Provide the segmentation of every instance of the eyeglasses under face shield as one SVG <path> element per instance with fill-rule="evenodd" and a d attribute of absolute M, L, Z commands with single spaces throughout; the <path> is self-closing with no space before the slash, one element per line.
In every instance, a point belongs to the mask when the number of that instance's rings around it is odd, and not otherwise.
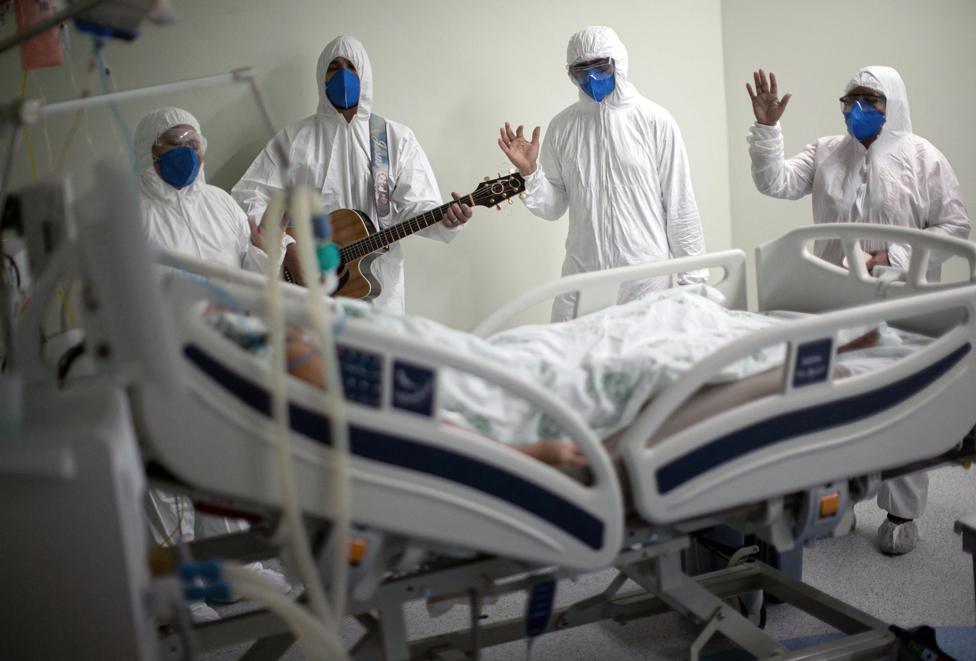
<path fill-rule="evenodd" d="M 611 76 L 615 73 L 615 66 L 612 58 L 608 57 L 574 64 L 568 67 L 568 71 L 575 81 L 581 85 L 585 83 L 591 75 L 597 78 L 604 78 Z"/>
<path fill-rule="evenodd" d="M 192 128 L 180 127 L 174 127 L 160 134 L 155 143 L 155 146 L 166 148 L 167 147 L 173 148 L 178 147 L 190 147 L 196 150 L 201 157 L 206 151 L 207 142 L 205 138 Z"/>
<path fill-rule="evenodd" d="M 842 112 L 850 112 L 858 101 L 879 111 L 884 111 L 886 103 L 886 96 L 879 94 L 866 94 L 849 94 L 844 96 L 839 99 L 841 106 Z"/>

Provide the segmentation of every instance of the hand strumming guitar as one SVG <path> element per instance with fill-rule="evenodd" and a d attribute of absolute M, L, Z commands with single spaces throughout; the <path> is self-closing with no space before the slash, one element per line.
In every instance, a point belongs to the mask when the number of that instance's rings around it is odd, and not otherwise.
<path fill-rule="evenodd" d="M 524 137 L 524 127 L 520 124 L 513 133 L 510 123 L 506 122 L 504 128 L 500 129 L 500 138 L 498 142 L 499 146 L 522 176 L 528 176 L 536 171 L 540 144 L 539 140 L 541 128 L 537 127 L 533 130 L 531 142 Z"/>

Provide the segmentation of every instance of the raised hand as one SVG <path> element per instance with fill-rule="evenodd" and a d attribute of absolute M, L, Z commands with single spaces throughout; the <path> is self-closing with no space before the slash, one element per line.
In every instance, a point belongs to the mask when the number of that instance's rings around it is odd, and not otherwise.
<path fill-rule="evenodd" d="M 539 138 L 541 131 L 540 127 L 536 127 L 533 131 L 531 141 L 525 139 L 523 126 L 519 125 L 516 130 L 512 131 L 510 124 L 506 122 L 504 128 L 500 129 L 500 138 L 498 142 L 499 146 L 513 164 L 523 176 L 527 176 L 536 171 L 540 144 Z"/>
<path fill-rule="evenodd" d="M 774 73 L 770 72 L 768 80 L 764 71 L 760 69 L 754 73 L 755 93 L 749 83 L 745 84 L 752 103 L 755 117 L 758 123 L 771 126 L 777 123 L 785 110 L 788 103 L 791 98 L 791 94 L 785 94 L 781 100 L 778 96 L 778 90 L 777 81 Z"/>

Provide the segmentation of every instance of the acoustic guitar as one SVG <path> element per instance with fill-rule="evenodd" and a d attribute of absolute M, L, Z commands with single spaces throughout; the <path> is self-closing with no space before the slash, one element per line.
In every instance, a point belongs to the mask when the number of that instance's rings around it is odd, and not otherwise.
<path fill-rule="evenodd" d="M 338 270 L 339 286 L 334 295 L 365 300 L 375 299 L 381 293 L 381 286 L 371 269 L 372 264 L 388 246 L 441 221 L 448 209 L 456 201 L 452 201 L 423 214 L 381 230 L 377 230 L 366 213 L 356 210 L 343 209 L 332 212 L 330 218 L 333 230 L 333 240 L 340 250 L 341 261 Z M 524 180 L 518 172 L 493 179 L 486 179 L 474 192 L 460 198 L 458 202 L 473 206 L 497 206 L 502 202 L 524 191 Z"/>

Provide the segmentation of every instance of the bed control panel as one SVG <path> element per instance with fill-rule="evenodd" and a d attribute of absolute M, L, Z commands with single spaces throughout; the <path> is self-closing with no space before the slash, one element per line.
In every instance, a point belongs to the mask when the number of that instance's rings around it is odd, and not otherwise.
<path fill-rule="evenodd" d="M 346 399 L 356 403 L 379 408 L 381 403 L 383 361 L 380 355 L 363 350 L 339 345 L 337 349 L 344 391 Z"/>

